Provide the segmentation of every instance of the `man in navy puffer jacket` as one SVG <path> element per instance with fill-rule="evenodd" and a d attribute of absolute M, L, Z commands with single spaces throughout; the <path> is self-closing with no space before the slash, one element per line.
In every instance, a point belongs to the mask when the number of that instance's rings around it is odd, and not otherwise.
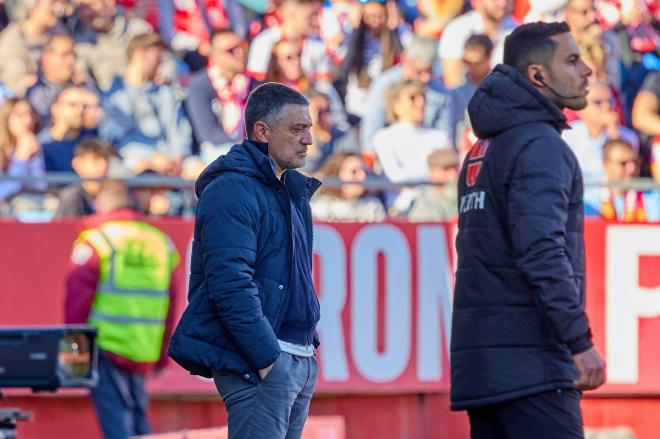
<path fill-rule="evenodd" d="M 581 172 L 576 158 L 559 135 L 567 126 L 561 108 L 581 109 L 586 105 L 587 79 L 592 71 L 584 64 L 566 23 L 530 23 L 517 28 L 505 40 L 504 64 L 499 66 L 483 81 L 471 101 L 468 109 L 474 130 L 480 139 L 465 159 L 459 181 L 459 231 L 456 242 L 458 254 L 451 345 L 451 397 L 453 410 L 467 409 L 470 417 L 472 438 L 583 438 L 583 431 L 579 402 L 581 390 L 597 388 L 604 382 L 604 363 L 593 347 L 584 304 L 583 189 Z"/>
<path fill-rule="evenodd" d="M 213 378 L 228 412 L 230 438 L 280 439 L 300 437 L 318 374 L 315 351 L 317 345 L 316 326 L 320 316 L 318 299 L 312 283 L 312 220 L 309 199 L 321 183 L 294 170 L 305 165 L 306 149 L 312 142 L 307 98 L 282 84 L 268 83 L 255 89 L 248 98 L 245 113 L 248 140 L 234 146 L 226 156 L 221 156 L 204 171 L 196 183 L 196 192 L 199 199 L 193 242 L 188 304 L 171 340 L 168 354 L 191 373 Z"/>

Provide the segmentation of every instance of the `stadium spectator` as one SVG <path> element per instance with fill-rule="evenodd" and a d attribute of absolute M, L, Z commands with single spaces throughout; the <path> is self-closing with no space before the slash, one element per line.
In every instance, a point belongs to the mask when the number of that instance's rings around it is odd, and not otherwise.
<path fill-rule="evenodd" d="M 335 122 L 331 110 L 331 102 L 329 97 L 325 94 L 315 89 L 311 89 L 305 94 L 310 103 L 309 108 L 312 124 L 311 132 L 313 143 L 308 146 L 306 159 L 306 163 L 302 170 L 307 173 L 313 173 L 317 171 L 331 154 L 339 152 L 345 152 L 360 153 L 359 148 L 357 132 L 355 128 L 344 129 Z"/>
<path fill-rule="evenodd" d="M 613 187 L 602 187 L 596 196 L 585 195 L 585 212 L 590 213 L 596 213 L 603 218 L 610 220 L 617 220 L 625 222 L 633 222 L 656 221 L 660 219 L 660 190 L 642 191 L 630 188 Z M 605 178 L 604 183 L 628 182 L 639 176 L 639 158 L 635 149 L 626 141 L 618 139 L 608 141 L 603 148 L 603 165 Z"/>
<path fill-rule="evenodd" d="M 478 86 L 491 70 L 490 59 L 492 54 L 493 46 L 492 41 L 486 35 L 480 34 L 476 34 L 469 37 L 465 45 L 463 60 L 466 70 L 465 80 L 463 84 L 457 88 L 451 91 L 453 107 L 452 114 L 454 118 L 452 125 L 454 129 L 454 134 L 453 141 L 454 145 L 459 145 L 461 137 L 466 130 L 467 106 Z"/>
<path fill-rule="evenodd" d="M 641 133 L 646 143 L 651 149 L 650 171 L 656 182 L 660 182 L 660 72 L 652 72 L 646 78 L 634 102 L 632 114 L 632 121 L 633 127 Z"/>
<path fill-rule="evenodd" d="M 311 205 L 313 215 L 315 219 L 323 221 L 349 221 L 372 222 L 383 221 L 386 217 L 386 212 L 381 200 L 368 192 L 362 183 L 366 180 L 368 173 L 366 165 L 360 156 L 356 154 L 336 153 L 329 157 L 316 175 L 322 179 L 335 179 L 343 183 L 338 186 L 324 185 L 312 200 Z"/>
<path fill-rule="evenodd" d="M 230 29 L 222 29 L 214 32 L 209 43 L 202 43 L 200 50 L 209 60 L 208 67 L 193 74 L 188 85 L 188 94 L 185 104 L 196 141 L 200 144 L 201 155 L 209 163 L 220 154 L 228 151 L 229 147 L 243 137 L 244 120 L 243 115 L 245 105 L 251 86 L 251 79 L 245 73 L 248 46 L 245 40 Z"/>
<path fill-rule="evenodd" d="M 85 137 L 95 136 L 97 132 L 96 127 L 90 128 L 84 126 L 84 115 L 85 107 L 88 101 L 87 90 L 78 86 L 68 86 L 59 92 L 51 106 L 51 123 L 39 133 L 38 137 L 43 149 L 46 172 L 75 172 L 71 166 L 75 145 Z"/>
<path fill-rule="evenodd" d="M 101 181 L 92 179 L 104 179 L 108 177 L 110 159 L 114 153 L 112 146 L 105 141 L 95 138 L 87 138 L 80 141 L 75 147 L 72 162 L 72 167 L 77 175 L 85 180 L 71 184 L 60 191 L 59 196 L 60 202 L 54 218 L 72 218 L 90 215 L 96 213 L 95 199 L 101 187 Z"/>
<path fill-rule="evenodd" d="M 74 49 L 75 42 L 72 37 L 66 34 L 53 34 L 45 45 L 41 54 L 40 69 L 36 83 L 26 91 L 26 95 L 34 109 L 39 114 L 42 124 L 48 125 L 50 116 L 50 107 L 58 93 L 66 86 L 73 85 L 74 81 L 76 60 Z"/>
<path fill-rule="evenodd" d="M 359 0 L 333 0 L 326 3 L 325 1 L 319 17 L 320 35 L 325 44 L 327 53 L 332 59 L 333 63 L 339 64 L 344 57 L 346 53 L 349 38 L 354 29 L 359 26 L 361 15 L 361 8 Z"/>
<path fill-rule="evenodd" d="M 170 175 L 179 173 L 181 160 L 191 153 L 192 141 L 192 131 L 189 121 L 185 116 L 182 103 L 175 88 L 168 84 L 158 84 L 155 80 L 164 48 L 164 44 L 157 34 L 144 34 L 132 38 L 127 49 L 129 63 L 123 77 L 116 77 L 112 87 L 113 91 L 103 101 L 105 114 L 99 129 L 101 137 L 115 146 L 127 167 L 136 174 L 148 169 Z"/>
<path fill-rule="evenodd" d="M 236 0 L 176 0 L 157 0 L 160 13 L 159 32 L 165 41 L 173 50 L 184 54 L 183 58 L 193 71 L 206 67 L 206 56 L 201 49 L 202 45 L 208 43 L 215 32 L 226 29 L 230 29 L 241 38 L 245 38 L 247 31 L 247 23 L 240 3 Z M 200 5 L 204 6 L 200 10 Z"/>
<path fill-rule="evenodd" d="M 58 24 L 58 2 L 54 0 L 25 0 L 27 12 L 26 18 L 9 24 L 0 34 L 0 54 L 2 54 L 2 63 L 0 63 L 0 81 L 4 82 L 16 95 L 23 96 L 26 89 L 35 83 L 38 69 L 38 62 L 42 48 L 48 39 L 48 33 Z"/>
<path fill-rule="evenodd" d="M 45 168 L 40 144 L 35 134 L 38 126 L 38 117 L 26 99 L 12 98 L 5 101 L 0 107 L 0 176 L 5 175 L 11 177 L 41 177 L 45 175 Z M 30 183 L 3 179 L 0 183 L 0 199 L 6 199 L 26 189 L 36 191 L 45 190 L 47 186 L 45 182 L 34 182 Z"/>
<path fill-rule="evenodd" d="M 325 51 L 324 43 L 318 36 L 318 13 L 321 8 L 321 2 L 317 0 L 283 0 L 277 8 L 277 13 L 280 20 L 280 24 L 264 30 L 255 37 L 251 44 L 248 58 L 247 69 L 249 75 L 259 81 L 263 81 L 267 73 L 272 51 L 272 46 L 279 41 L 283 40 L 301 43 L 303 49 L 301 55 L 301 61 L 304 73 L 312 80 L 327 80 L 331 78 L 330 60 Z"/>
<path fill-rule="evenodd" d="M 403 50 L 401 39 L 397 29 L 389 29 L 388 24 L 388 11 L 386 7 L 386 0 L 363 0 L 360 24 L 351 33 L 347 46 L 347 52 L 335 75 L 334 82 L 335 86 L 344 100 L 348 113 L 360 117 L 364 116 L 369 84 L 384 71 L 400 62 L 400 55 Z"/>
<path fill-rule="evenodd" d="M 599 16 L 595 0 L 569 0 L 564 9 L 565 19 L 569 26 L 572 34 L 581 50 L 582 55 L 590 67 L 595 67 L 594 76 L 598 78 L 607 78 L 617 91 L 621 91 L 621 53 L 620 44 L 614 33 L 609 31 L 604 32 L 598 21 Z"/>
<path fill-rule="evenodd" d="M 76 7 L 76 19 L 71 21 L 73 34 L 76 42 L 76 53 L 81 71 L 94 80 L 101 90 L 107 91 L 113 83 L 114 77 L 123 75 L 127 67 L 127 50 L 128 44 L 132 37 L 150 33 L 152 28 L 144 21 L 138 18 L 128 18 L 121 14 L 116 14 L 116 0 L 74 0 Z"/>
<path fill-rule="evenodd" d="M 436 56 L 436 46 L 432 40 L 418 37 L 414 37 L 410 44 L 402 54 L 402 63 L 385 71 L 371 84 L 368 94 L 365 114 L 361 121 L 360 132 L 361 146 L 367 155 L 373 155 L 373 138 L 376 132 L 387 125 L 385 96 L 388 89 L 402 80 L 417 80 L 425 84 L 425 94 L 426 112 L 423 126 L 429 128 L 435 128 L 445 132 L 453 132 L 452 98 L 440 80 L 432 78 L 432 69 Z"/>
<path fill-rule="evenodd" d="M 580 119 L 572 122 L 570 130 L 566 130 L 562 133 L 562 137 L 575 153 L 582 170 L 584 181 L 588 183 L 601 181 L 604 176 L 602 149 L 607 140 L 621 138 L 631 144 L 635 149 L 639 151 L 639 141 L 634 131 L 622 125 L 614 107 L 614 99 L 609 84 L 601 80 L 595 79 L 589 83 L 589 94 L 587 100 L 587 106 L 582 110 L 578 112 Z"/>
<path fill-rule="evenodd" d="M 398 83 L 387 92 L 387 117 L 391 125 L 378 131 L 375 135 L 373 141 L 375 154 L 384 174 L 391 182 L 418 182 L 428 180 L 428 171 L 427 158 L 430 153 L 438 149 L 447 148 L 452 148 L 453 142 L 450 132 L 434 128 L 427 128 L 423 127 L 426 108 L 424 85 L 420 81 L 409 80 Z"/>
<path fill-rule="evenodd" d="M 147 413 L 148 397 L 145 385 L 147 375 L 152 372 L 162 370 L 167 363 L 166 348 L 175 320 L 174 304 L 176 300 L 177 288 L 173 273 L 179 261 L 179 256 L 170 238 L 158 229 L 144 222 L 142 216 L 130 209 L 128 189 L 125 184 L 115 180 L 103 182 L 96 199 L 98 214 L 87 221 L 87 229 L 83 230 L 74 243 L 66 282 L 65 319 L 66 324 L 88 324 L 98 329 L 96 343 L 99 348 L 98 364 L 99 384 L 91 390 L 91 397 L 104 437 L 108 439 L 124 439 L 137 435 L 145 435 L 151 432 Z"/>
<path fill-rule="evenodd" d="M 477 34 L 486 34 L 492 41 L 495 48 L 492 55 L 491 62 L 493 66 L 502 61 L 504 37 L 515 28 L 517 24 L 509 14 L 509 0 L 471 0 L 474 9 L 456 18 L 447 24 L 440 41 L 439 50 L 439 56 L 442 62 L 442 72 L 444 83 L 448 88 L 454 88 L 461 85 L 464 79 L 464 68 L 462 63 L 465 44 L 470 35 Z"/>
<path fill-rule="evenodd" d="M 458 154 L 453 149 L 443 149 L 432 152 L 427 159 L 429 169 L 429 185 L 421 185 L 414 188 L 405 188 L 396 199 L 390 211 L 390 215 L 404 217 L 412 221 L 449 221 L 454 219 L 458 213 L 457 205 Z"/>
<path fill-rule="evenodd" d="M 132 190 L 133 198 L 135 201 L 136 209 L 144 215 L 150 217 L 159 217 L 181 215 L 182 201 L 181 194 L 170 187 L 166 185 L 149 185 L 147 186 L 141 186 L 137 187 Z M 150 169 L 140 173 L 137 177 L 157 177 L 162 175 Z"/>

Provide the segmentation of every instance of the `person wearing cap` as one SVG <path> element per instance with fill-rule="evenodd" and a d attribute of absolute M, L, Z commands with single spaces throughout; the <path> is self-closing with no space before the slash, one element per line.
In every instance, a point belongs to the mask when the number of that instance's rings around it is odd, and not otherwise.
<path fill-rule="evenodd" d="M 401 64 L 395 66 L 388 69 L 372 82 L 369 88 L 367 97 L 366 110 L 361 121 L 360 138 L 363 152 L 372 155 L 374 150 L 373 139 L 376 133 L 387 125 L 385 96 L 388 89 L 404 80 L 420 80 L 426 88 L 424 93 L 426 105 L 423 127 L 440 129 L 446 132 L 453 132 L 451 108 L 452 99 L 448 91 L 440 80 L 432 77 L 432 71 L 437 51 L 433 40 L 414 36 L 411 43 L 401 55 Z"/>
<path fill-rule="evenodd" d="M 431 184 L 418 186 L 411 189 L 403 190 L 395 201 L 391 213 L 395 216 L 403 216 L 412 221 L 422 222 L 431 221 L 449 221 L 454 219 L 458 213 L 457 206 L 457 189 L 456 184 L 458 177 L 458 154 L 452 149 L 440 149 L 431 153 L 427 158 L 429 173 L 428 179 Z"/>
<path fill-rule="evenodd" d="M 144 385 L 148 374 L 162 370 L 168 361 L 165 351 L 174 323 L 174 306 L 176 302 L 177 286 L 173 274 L 180 257 L 170 238 L 157 228 L 146 223 L 140 214 L 129 208 L 129 193 L 125 183 L 117 180 L 107 180 L 102 183 L 95 201 L 98 213 L 86 220 L 84 229 L 74 243 L 66 283 L 65 324 L 87 324 L 98 329 L 96 341 L 99 348 L 98 369 L 99 383 L 91 392 L 91 398 L 105 439 L 125 439 L 137 435 L 149 434 L 151 430 L 147 415 L 148 396 Z"/>
<path fill-rule="evenodd" d="M 116 77 L 109 93 L 102 102 L 105 115 L 98 132 L 103 139 L 115 145 L 126 166 L 136 174 L 148 169 L 169 174 L 176 173 L 182 159 L 191 154 L 192 140 L 192 131 L 190 123 L 185 116 L 182 102 L 174 87 L 159 80 L 158 71 L 165 46 L 163 42 L 157 34 L 146 34 L 133 37 L 128 45 L 127 53 L 129 60 L 124 77 Z"/>

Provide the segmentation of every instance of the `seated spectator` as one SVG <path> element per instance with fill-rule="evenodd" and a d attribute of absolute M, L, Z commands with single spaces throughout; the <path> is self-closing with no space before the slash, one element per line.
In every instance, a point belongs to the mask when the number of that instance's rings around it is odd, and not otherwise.
<path fill-rule="evenodd" d="M 237 35 L 244 39 L 247 33 L 247 25 L 241 5 L 237 0 L 205 0 L 201 3 L 197 0 L 174 1 L 170 0 L 157 0 L 160 13 L 158 30 L 165 41 L 175 52 L 185 53 L 184 59 L 193 71 L 199 70 L 206 66 L 205 54 L 200 49 L 203 44 L 208 44 L 213 34 L 219 30 L 230 29 Z M 204 10 L 200 10 L 200 5 L 204 5 Z"/>
<path fill-rule="evenodd" d="M 312 90 L 315 90 L 325 94 L 329 98 L 331 115 L 337 126 L 344 130 L 349 130 L 348 116 L 344 107 L 342 100 L 334 86 L 330 82 L 322 80 L 315 81 L 306 74 L 302 64 L 302 52 L 304 47 L 301 41 L 292 41 L 284 40 L 274 44 L 266 76 L 263 82 L 278 82 L 287 85 L 304 94 Z"/>
<path fill-rule="evenodd" d="M 317 0 L 282 0 L 277 9 L 277 13 L 280 20 L 279 26 L 275 26 L 267 29 L 258 34 L 251 43 L 248 59 L 247 70 L 249 75 L 259 81 L 263 81 L 267 73 L 272 51 L 272 46 L 276 43 L 283 40 L 297 42 L 302 45 L 301 61 L 304 73 L 312 80 L 329 80 L 331 76 L 330 61 L 325 51 L 324 44 L 320 38 L 314 34 L 318 31 L 318 13 L 321 7 L 321 2 Z"/>
<path fill-rule="evenodd" d="M 406 217 L 411 221 L 449 221 L 455 218 L 458 213 L 457 206 L 457 188 L 456 183 L 458 179 L 458 154 L 452 149 L 441 149 L 433 152 L 428 156 L 427 161 L 429 169 L 429 179 L 430 185 L 421 185 L 414 188 L 405 188 L 395 201 L 390 213 L 394 216 Z"/>
<path fill-rule="evenodd" d="M 424 86 L 420 81 L 408 80 L 397 84 L 388 91 L 387 98 L 387 105 L 388 119 L 391 125 L 378 131 L 374 137 L 374 148 L 378 162 L 382 168 L 383 174 L 392 182 L 412 182 L 427 181 L 429 174 L 427 158 L 433 151 L 444 148 L 453 148 L 451 133 L 433 128 L 424 128 L 425 102 Z"/>
<path fill-rule="evenodd" d="M 326 185 L 321 187 L 311 202 L 312 213 L 315 219 L 323 221 L 351 221 L 372 222 L 383 221 L 387 216 L 383 205 L 379 198 L 373 196 L 366 191 L 362 183 L 367 177 L 367 168 L 358 154 L 333 154 L 326 161 L 316 176 L 322 179 L 334 179 L 345 182 L 338 187 Z"/>
<path fill-rule="evenodd" d="M 101 181 L 88 179 L 103 179 L 108 177 L 109 161 L 114 152 L 111 145 L 97 138 L 86 138 L 76 145 L 72 162 L 72 166 L 75 172 L 81 179 L 85 179 L 78 183 L 74 183 L 61 190 L 59 194 L 60 202 L 54 218 L 72 218 L 90 215 L 96 212 L 94 200 L 100 189 Z"/>
<path fill-rule="evenodd" d="M 35 134 L 38 124 L 38 117 L 26 99 L 11 98 L 3 103 L 0 107 L 0 176 L 5 175 L 11 177 L 41 177 L 45 175 L 45 171 L 43 159 L 41 152 L 41 146 Z M 48 185 L 44 182 L 29 183 L 21 181 L 3 180 L 0 183 L 0 199 L 7 199 L 24 190 L 44 191 Z"/>
<path fill-rule="evenodd" d="M 146 185 L 137 187 L 132 190 L 133 197 L 135 201 L 137 210 L 147 216 L 156 217 L 179 215 L 182 213 L 183 201 L 182 195 L 179 191 L 173 190 L 167 186 L 162 186 Z M 151 170 L 146 170 L 136 177 L 157 177 L 162 175 L 155 171 Z"/>
<path fill-rule="evenodd" d="M 634 102 L 632 114 L 632 121 L 633 127 L 641 133 L 644 138 L 646 144 L 651 147 L 651 156 L 650 171 L 655 181 L 660 183 L 660 72 L 652 72 L 646 78 Z"/>
<path fill-rule="evenodd" d="M 466 42 L 463 60 L 466 68 L 466 74 L 464 83 L 459 87 L 451 91 L 454 106 L 452 112 L 454 117 L 455 137 L 453 138 L 454 144 L 458 144 L 460 138 L 466 129 L 467 107 L 469 102 L 481 81 L 490 73 L 491 69 L 490 63 L 493 47 L 491 40 L 485 35 L 480 34 L 470 36 Z"/>
<path fill-rule="evenodd" d="M 76 53 L 80 68 L 87 76 L 94 79 L 101 90 L 107 91 L 113 83 L 114 77 L 122 75 L 127 67 L 127 60 L 126 56 L 128 44 L 132 37 L 149 33 L 153 31 L 148 23 L 138 18 L 128 18 L 121 14 L 116 14 L 116 0 L 73 0 L 77 7 L 76 12 L 76 20 L 72 20 L 72 31 L 76 44 Z"/>
<path fill-rule="evenodd" d="M 569 0 L 564 9 L 565 19 L 574 38 L 580 47 L 582 56 L 587 60 L 590 67 L 596 67 L 594 75 L 602 79 L 606 78 L 615 88 L 617 92 L 621 90 L 621 63 L 620 43 L 614 33 L 609 31 L 604 32 L 599 23 L 599 16 L 595 0 Z M 602 62 L 597 62 L 599 57 L 603 57 Z"/>
<path fill-rule="evenodd" d="M 327 54 L 332 57 L 333 63 L 340 63 L 343 59 L 346 53 L 349 38 L 354 29 L 359 26 L 361 15 L 361 8 L 359 0 L 331 0 L 333 1 L 325 2 L 319 16 L 320 35 L 325 45 Z"/>
<path fill-rule="evenodd" d="M 99 129 L 101 137 L 115 146 L 127 167 L 136 174 L 148 169 L 172 175 L 179 172 L 181 160 L 191 153 L 192 139 L 192 130 L 183 110 L 183 106 L 173 86 L 166 84 L 157 84 L 155 80 L 164 48 L 164 44 L 157 34 L 146 34 L 134 37 L 130 42 L 127 50 L 129 62 L 124 76 L 115 78 L 112 93 L 104 99 L 103 105 L 105 114 Z"/>
<path fill-rule="evenodd" d="M 215 31 L 209 43 L 203 43 L 200 49 L 209 59 L 208 67 L 193 74 L 188 86 L 188 94 L 185 104 L 196 141 L 200 144 L 201 154 L 208 163 L 219 155 L 227 152 L 229 148 L 243 137 L 243 116 L 245 105 L 251 86 L 250 78 L 244 74 L 247 54 L 247 42 L 229 29 Z"/>
<path fill-rule="evenodd" d="M 607 141 L 620 138 L 631 144 L 638 152 L 639 142 L 635 132 L 620 124 L 619 116 L 614 109 L 614 101 L 609 83 L 596 79 L 590 82 L 586 108 L 577 113 L 582 118 L 571 123 L 571 130 L 563 130 L 562 137 L 575 153 L 582 170 L 584 181 L 588 183 L 601 181 L 604 175 L 602 148 Z"/>
<path fill-rule="evenodd" d="M 311 131 L 313 143 L 308 145 L 306 161 L 303 171 L 309 173 L 313 173 L 317 171 L 331 154 L 342 152 L 343 153 L 359 153 L 359 148 L 357 134 L 356 130 L 352 128 L 345 130 L 340 127 L 334 122 L 330 109 L 330 100 L 328 96 L 314 89 L 312 89 L 305 94 L 309 101 L 309 108 L 312 124 Z"/>
<path fill-rule="evenodd" d="M 27 18 L 11 23 L 0 34 L 0 54 L 2 54 L 2 61 L 0 65 L 0 81 L 4 82 L 16 95 L 23 96 L 26 89 L 35 83 L 38 69 L 38 62 L 42 48 L 48 39 L 48 32 L 58 24 L 57 8 L 59 3 L 55 0 L 25 0 L 27 12 Z"/>
<path fill-rule="evenodd" d="M 464 79 L 463 57 L 465 44 L 468 38 L 474 34 L 486 34 L 491 40 L 495 48 L 492 55 L 491 62 L 492 67 L 503 60 L 503 54 L 504 38 L 518 25 L 509 14 L 509 0 L 472 0 L 474 10 L 461 15 L 448 23 L 442 35 L 439 47 L 439 56 L 442 62 L 442 72 L 445 85 L 449 88 L 454 88 L 461 85 Z"/>
<path fill-rule="evenodd" d="M 68 86 L 58 93 L 51 107 L 51 123 L 39 133 L 38 138 L 42 146 L 46 170 L 48 172 L 74 172 L 72 165 L 75 145 L 80 142 L 83 138 L 96 136 L 97 132 L 96 127 L 85 127 L 85 107 L 89 99 L 88 95 L 89 91 L 79 86 Z"/>
<path fill-rule="evenodd" d="M 381 72 L 399 63 L 401 53 L 403 49 L 400 37 L 398 32 L 387 27 L 388 17 L 385 0 L 367 0 L 363 2 L 360 24 L 351 33 L 346 54 L 336 73 L 334 83 L 340 94 L 344 99 L 348 113 L 360 117 L 365 114 L 368 87 L 375 78 L 379 76 Z"/>
<path fill-rule="evenodd" d="M 660 220 L 660 189 L 647 192 L 640 191 L 633 189 L 614 187 L 603 187 L 598 195 L 594 197 L 595 193 L 586 193 L 585 198 L 585 212 L 598 212 L 600 216 L 606 219 L 627 222 L 652 221 Z M 618 139 L 607 141 L 603 148 L 603 163 L 605 178 L 604 183 L 623 182 L 630 181 L 638 176 L 639 166 L 639 158 L 634 148 L 628 142 Z"/>
<path fill-rule="evenodd" d="M 423 127 L 434 128 L 447 132 L 453 132 L 452 98 L 440 80 L 432 78 L 432 69 L 436 55 L 436 49 L 435 44 L 432 40 L 415 37 L 408 48 L 402 54 L 402 63 L 387 70 L 372 82 L 369 89 L 365 116 L 361 119 L 360 136 L 363 152 L 373 156 L 373 138 L 376 132 L 387 125 L 385 96 L 388 89 L 402 80 L 417 80 L 425 84 L 425 95 L 426 111 Z"/>
<path fill-rule="evenodd" d="M 54 34 L 49 39 L 42 52 L 40 65 L 41 67 L 36 83 L 26 91 L 26 95 L 34 109 L 39 114 L 42 124 L 46 125 L 49 123 L 50 111 L 50 107 L 56 96 L 63 88 L 74 84 L 75 66 L 76 59 L 74 49 L 74 41 L 72 37 L 66 34 Z"/>

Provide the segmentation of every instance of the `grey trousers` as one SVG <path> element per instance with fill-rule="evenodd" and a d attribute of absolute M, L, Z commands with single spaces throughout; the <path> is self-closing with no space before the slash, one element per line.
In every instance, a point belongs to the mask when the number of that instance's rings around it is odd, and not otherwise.
<path fill-rule="evenodd" d="M 318 367 L 315 357 L 300 357 L 282 352 L 265 379 L 256 384 L 251 383 L 238 374 L 223 372 L 215 372 L 213 378 L 228 413 L 228 427 L 229 439 L 297 439 L 301 437 L 318 375 Z"/>

